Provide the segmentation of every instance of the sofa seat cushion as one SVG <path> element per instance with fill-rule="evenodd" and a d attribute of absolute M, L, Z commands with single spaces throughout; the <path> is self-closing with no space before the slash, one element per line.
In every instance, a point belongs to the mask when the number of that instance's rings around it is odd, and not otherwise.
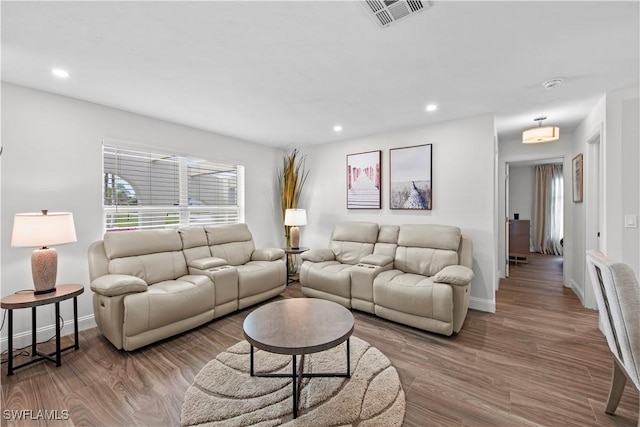
<path fill-rule="evenodd" d="M 187 275 L 174 280 L 169 280 L 156 283 L 148 287 L 147 291 L 124 296 L 124 336 L 131 336 L 199 315 L 208 311 L 212 311 L 215 305 L 214 296 L 214 284 L 207 276 Z"/>
<path fill-rule="evenodd" d="M 409 273 L 405 273 L 399 270 L 389 270 L 379 274 L 374 281 L 373 287 L 374 301 L 376 305 L 404 313 L 427 318 L 435 319 L 444 322 L 453 322 L 453 300 L 451 286 L 433 282 L 430 278 L 420 275 Z"/>
<path fill-rule="evenodd" d="M 251 296 L 257 295 L 262 293 L 284 285 L 286 282 L 286 265 L 282 259 L 277 261 L 250 261 L 243 265 L 239 265 L 235 267 L 238 273 L 238 296 L 240 299 Z"/>
<path fill-rule="evenodd" d="M 317 263 L 310 265 L 304 285 L 306 287 L 346 298 L 351 298 L 351 271 L 354 267 L 353 265 L 340 263 L 337 261 L 328 261 Z"/>

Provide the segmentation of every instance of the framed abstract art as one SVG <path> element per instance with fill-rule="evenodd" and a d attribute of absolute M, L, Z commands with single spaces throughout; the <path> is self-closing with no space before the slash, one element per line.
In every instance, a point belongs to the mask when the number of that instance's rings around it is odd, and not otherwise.
<path fill-rule="evenodd" d="M 432 210 L 432 144 L 390 149 L 390 209 L 427 210 Z"/>
<path fill-rule="evenodd" d="M 347 209 L 381 209 L 381 150 L 374 151 L 347 155 Z"/>
<path fill-rule="evenodd" d="M 578 203 L 583 201 L 583 156 L 581 152 L 572 159 L 572 186 L 573 202 Z"/>

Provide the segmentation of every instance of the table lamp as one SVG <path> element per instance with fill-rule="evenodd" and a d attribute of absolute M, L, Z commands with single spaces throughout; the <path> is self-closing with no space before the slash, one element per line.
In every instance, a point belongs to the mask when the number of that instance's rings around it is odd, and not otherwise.
<path fill-rule="evenodd" d="M 32 274 L 36 295 L 55 291 L 57 271 L 57 253 L 55 249 L 47 246 L 65 244 L 77 241 L 72 213 L 64 212 L 48 213 L 47 209 L 39 213 L 20 213 L 15 215 L 14 220 L 11 245 L 15 247 L 40 247 L 32 252 L 31 261 Z"/>
<path fill-rule="evenodd" d="M 299 249 L 299 230 L 298 226 L 305 225 L 307 224 L 306 211 L 305 209 L 286 209 L 285 213 L 284 226 L 290 226 L 291 245 L 292 249 Z"/>

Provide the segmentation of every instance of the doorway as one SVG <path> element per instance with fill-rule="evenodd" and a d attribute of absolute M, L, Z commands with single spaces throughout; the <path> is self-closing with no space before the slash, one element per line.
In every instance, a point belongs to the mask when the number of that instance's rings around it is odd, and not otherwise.
<path fill-rule="evenodd" d="M 603 132 L 602 123 L 587 141 L 586 148 L 586 156 L 587 162 L 586 167 L 590 172 L 585 179 L 585 250 L 593 250 L 604 251 L 603 242 L 603 238 L 601 235 L 602 220 L 604 217 L 604 208 L 602 203 L 603 197 L 603 185 L 601 149 L 601 140 Z M 585 282 L 584 290 L 583 303 L 586 308 L 597 309 L 595 296 L 586 264 L 583 265 L 584 284 Z"/>
<path fill-rule="evenodd" d="M 532 159 L 504 162 L 505 176 L 505 204 L 504 208 L 505 228 L 504 248 L 505 260 L 504 269 L 505 277 L 509 277 L 509 267 L 526 266 L 534 253 L 536 257 L 545 256 L 553 257 L 556 263 L 561 263 L 564 278 L 564 265 L 563 261 L 565 188 L 563 166 L 564 158 L 552 158 Z"/>

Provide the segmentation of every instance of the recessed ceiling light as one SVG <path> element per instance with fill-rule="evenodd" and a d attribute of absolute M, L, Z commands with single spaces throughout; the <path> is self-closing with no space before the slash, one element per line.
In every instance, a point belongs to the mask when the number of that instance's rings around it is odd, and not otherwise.
<path fill-rule="evenodd" d="M 333 130 L 336 132 L 341 132 L 343 128 L 342 127 L 341 125 L 337 125 L 333 127 Z"/>
<path fill-rule="evenodd" d="M 54 76 L 61 78 L 67 78 L 69 77 L 69 73 L 65 70 L 63 69 L 55 68 L 51 70 L 51 71 Z"/>
<path fill-rule="evenodd" d="M 438 107 L 436 104 L 428 104 L 426 107 L 426 111 L 431 112 L 436 111 Z"/>

